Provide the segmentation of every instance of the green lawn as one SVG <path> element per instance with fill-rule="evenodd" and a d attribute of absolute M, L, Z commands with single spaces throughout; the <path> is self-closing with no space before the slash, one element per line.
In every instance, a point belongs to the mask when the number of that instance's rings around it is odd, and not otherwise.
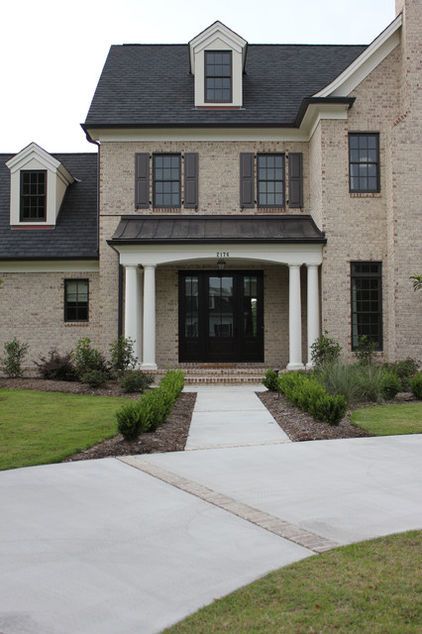
<path fill-rule="evenodd" d="M 372 434 L 381 436 L 386 435 L 393 435 L 422 433 L 422 401 L 417 402 L 381 405 L 359 409 L 352 413 L 352 422 Z"/>
<path fill-rule="evenodd" d="M 415 531 L 340 548 L 302 561 L 278 570 L 222 599 L 217 601 L 166 631 L 175 634 L 249 633 L 260 634 L 325 634 L 329 633 L 354 634 L 395 634 L 420 633 L 422 629 L 422 531 Z"/>
<path fill-rule="evenodd" d="M 116 410 L 129 400 L 121 398 L 69 394 L 28 390 L 18 390 L 0 389 L 0 470 L 47 463 L 58 462 L 75 453 L 117 434 L 114 415 Z"/>

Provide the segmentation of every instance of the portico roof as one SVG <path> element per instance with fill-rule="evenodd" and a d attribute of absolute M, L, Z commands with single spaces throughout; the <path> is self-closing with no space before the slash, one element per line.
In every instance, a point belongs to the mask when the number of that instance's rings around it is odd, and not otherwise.
<path fill-rule="evenodd" d="M 257 215 L 171 215 L 149 216 L 128 215 L 123 216 L 109 244 L 115 246 L 125 244 L 175 244 L 250 243 L 317 243 L 324 244 L 326 240 L 324 232 L 320 231 L 310 215 L 285 215 L 281 216 Z"/>

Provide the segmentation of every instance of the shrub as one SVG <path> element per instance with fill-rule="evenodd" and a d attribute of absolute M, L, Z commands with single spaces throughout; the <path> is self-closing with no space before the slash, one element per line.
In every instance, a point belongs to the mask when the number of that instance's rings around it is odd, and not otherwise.
<path fill-rule="evenodd" d="M 131 338 L 127 338 L 121 335 L 116 341 L 111 344 L 110 349 L 111 367 L 116 373 L 120 373 L 130 369 L 134 369 L 137 362 L 137 358 L 134 353 L 134 342 Z"/>
<path fill-rule="evenodd" d="M 180 371 L 168 371 L 161 381 L 158 387 L 142 395 L 139 400 L 135 403 L 125 407 L 117 412 L 117 420 L 119 432 L 122 433 L 127 440 L 132 440 L 138 436 L 142 431 L 154 431 L 158 426 L 164 422 L 176 400 L 183 388 L 184 382 L 184 374 Z M 128 432 L 130 437 L 126 436 Z"/>
<path fill-rule="evenodd" d="M 381 371 L 382 379 L 381 383 L 382 387 L 382 396 L 386 399 L 393 399 L 400 390 L 401 388 L 401 382 L 396 372 L 393 370 L 382 368 Z"/>
<path fill-rule="evenodd" d="M 279 376 L 277 371 L 272 369 L 267 369 L 263 380 L 263 384 L 268 390 L 273 391 L 277 391 L 278 389 L 278 378 Z"/>
<path fill-rule="evenodd" d="M 341 395 L 346 398 L 347 402 L 352 403 L 362 400 L 361 389 L 361 382 L 357 374 L 362 372 L 362 368 L 359 366 L 348 364 L 337 361 L 332 363 L 326 364 L 316 370 L 315 375 L 318 380 L 322 383 L 328 392 L 334 396 Z"/>
<path fill-rule="evenodd" d="M 108 373 L 98 369 L 91 369 L 93 370 L 88 370 L 79 376 L 81 382 L 88 385 L 92 388 L 98 388 L 104 385 L 107 381 L 109 377 Z"/>
<path fill-rule="evenodd" d="M 120 380 L 120 386 L 123 391 L 127 393 L 142 392 L 146 390 L 154 381 L 154 377 L 151 375 L 141 371 L 132 369 L 125 371 Z"/>
<path fill-rule="evenodd" d="M 91 340 L 88 338 L 82 338 L 78 341 L 74 355 L 74 363 L 78 377 L 82 382 L 82 377 L 93 371 L 101 372 L 103 376 L 109 378 L 110 376 L 110 368 L 101 352 L 91 346 Z"/>
<path fill-rule="evenodd" d="M 319 367 L 327 363 L 331 363 L 339 359 L 341 348 L 340 344 L 334 339 L 329 337 L 325 331 L 311 346 L 311 359 L 314 366 Z"/>
<path fill-rule="evenodd" d="M 413 394 L 417 399 L 421 399 L 422 401 L 422 372 L 418 372 L 410 381 L 410 386 Z"/>
<path fill-rule="evenodd" d="M 347 400 L 342 396 L 333 396 L 328 393 L 324 387 L 314 376 L 310 376 L 303 373 L 292 373 L 283 374 L 279 379 L 279 390 L 289 400 L 302 409 L 308 412 L 315 418 L 333 425 L 338 424 L 345 414 L 347 406 Z"/>
<path fill-rule="evenodd" d="M 373 363 L 373 359 L 376 348 L 376 343 L 367 336 L 365 335 L 359 337 L 358 341 L 358 345 L 355 351 L 356 358 L 360 364 L 365 365 L 369 365 Z"/>
<path fill-rule="evenodd" d="M 42 378 L 47 379 L 63 381 L 73 381 L 77 380 L 76 370 L 73 364 L 72 355 L 69 353 L 62 355 L 56 350 L 51 350 L 47 357 L 41 357 L 39 362 L 34 363 L 38 367 L 38 371 Z"/>
<path fill-rule="evenodd" d="M 1 361 L 1 368 L 7 377 L 16 378 L 21 377 L 23 373 L 22 364 L 25 357 L 28 351 L 29 346 L 27 343 L 23 343 L 14 338 L 12 340 L 4 344 L 4 350 L 5 354 Z"/>
<path fill-rule="evenodd" d="M 142 426 L 141 413 L 137 402 L 125 406 L 118 410 L 116 414 L 118 431 L 122 434 L 125 440 L 131 441 L 136 439 L 142 431 L 146 431 Z"/>
<path fill-rule="evenodd" d="M 387 369 L 395 371 L 400 381 L 402 391 L 410 391 L 410 379 L 417 373 L 418 369 L 418 363 L 413 359 L 409 357 L 407 359 L 384 365 Z"/>

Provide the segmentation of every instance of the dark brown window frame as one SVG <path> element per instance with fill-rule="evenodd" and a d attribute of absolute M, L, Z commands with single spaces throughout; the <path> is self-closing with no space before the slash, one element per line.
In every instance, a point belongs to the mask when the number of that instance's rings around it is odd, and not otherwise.
<path fill-rule="evenodd" d="M 64 281 L 64 322 L 69 323 L 84 323 L 89 322 L 90 304 L 90 297 L 89 278 L 66 278 Z M 69 318 L 68 313 L 67 288 L 69 282 L 82 282 L 86 283 L 87 287 L 87 300 L 86 305 L 87 313 L 87 317 L 83 319 L 79 319 Z"/>
<path fill-rule="evenodd" d="M 229 104 L 233 102 L 233 51 L 229 50 L 209 50 L 204 52 L 204 102 L 211 104 Z M 207 58 L 209 54 L 217 54 L 219 53 L 230 54 L 230 94 L 229 99 L 225 100 L 212 100 L 207 98 L 207 78 L 214 78 L 216 79 L 221 78 L 218 76 L 207 76 Z M 226 79 L 227 77 L 220 77 Z"/>
<path fill-rule="evenodd" d="M 166 208 L 171 209 L 180 209 L 182 206 L 182 153 L 172 152 L 167 153 L 163 152 L 159 152 L 157 153 L 153 153 L 152 158 L 152 183 L 153 205 L 153 209 L 162 209 Z M 172 205 L 156 204 L 156 188 L 155 186 L 157 181 L 156 176 L 156 157 L 171 156 L 178 157 L 179 169 L 179 201 L 177 205 L 171 204 Z M 172 181 L 160 181 L 161 182 L 177 182 L 176 180 Z"/>
<path fill-rule="evenodd" d="M 380 136 L 379 132 L 349 132 L 348 137 L 348 149 L 349 187 L 349 193 L 361 193 L 363 194 L 380 193 L 381 189 L 380 180 Z M 351 153 L 353 148 L 351 148 L 350 139 L 353 137 L 376 137 L 376 148 L 377 156 L 376 161 L 369 161 L 363 162 L 351 160 Z M 352 173 L 351 166 L 360 164 L 369 165 L 376 165 L 376 189 L 369 189 L 352 188 Z"/>
<path fill-rule="evenodd" d="M 377 261 L 364 260 L 360 261 L 350 261 L 350 277 L 351 317 L 351 348 L 354 352 L 358 347 L 358 342 L 354 343 L 354 335 L 353 330 L 354 324 L 353 319 L 354 315 L 353 304 L 353 297 L 354 279 L 369 279 L 374 278 L 379 280 L 378 297 L 379 310 L 378 311 L 378 338 L 376 351 L 381 352 L 383 351 L 383 272 L 382 261 Z M 353 268 L 357 265 L 378 265 L 378 273 L 371 272 L 356 273 Z"/>
<path fill-rule="evenodd" d="M 281 152 L 265 152 L 261 153 L 258 153 L 255 158 L 256 160 L 256 200 L 258 208 L 267 209 L 284 209 L 286 205 L 286 157 L 285 153 Z M 280 156 L 282 159 L 282 204 L 260 204 L 260 189 L 259 166 L 259 161 L 260 157 L 266 157 L 269 156 Z M 267 180 L 264 182 L 278 182 L 271 180 Z"/>
<path fill-rule="evenodd" d="M 20 209 L 19 214 L 20 222 L 39 223 L 46 222 L 47 216 L 47 170 L 20 170 Z M 44 179 L 44 194 L 24 194 L 23 190 L 24 184 L 24 176 L 28 174 L 43 174 L 45 178 Z M 36 198 L 44 197 L 44 212 L 43 217 L 38 218 L 24 217 L 24 200 L 26 197 L 33 198 L 38 197 Z"/>

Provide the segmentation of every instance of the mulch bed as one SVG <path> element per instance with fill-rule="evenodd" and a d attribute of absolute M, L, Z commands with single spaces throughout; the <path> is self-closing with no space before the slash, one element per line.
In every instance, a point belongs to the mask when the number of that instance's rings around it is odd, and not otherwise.
<path fill-rule="evenodd" d="M 347 414 L 337 426 L 333 426 L 326 423 L 314 420 L 312 416 L 291 404 L 280 394 L 268 391 L 256 394 L 268 409 L 281 428 L 284 430 L 292 441 L 303 441 L 345 438 L 364 437 L 371 436 L 367 432 L 351 424 Z"/>
<path fill-rule="evenodd" d="M 95 389 L 76 381 L 75 382 L 65 381 L 49 380 L 38 378 L 17 378 L 13 379 L 7 378 L 0 378 L 0 388 L 25 389 L 52 392 L 60 392 L 78 394 L 82 394 L 98 396 L 122 396 L 135 399 L 138 398 L 139 394 L 127 394 L 123 392 L 117 382 L 113 381 L 108 382 L 104 387 Z"/>
<path fill-rule="evenodd" d="M 137 454 L 145 454 L 159 452 L 183 451 L 185 446 L 188 434 L 193 410 L 196 399 L 196 394 L 183 392 L 177 400 L 166 422 L 154 432 L 141 434 L 137 440 L 131 442 L 125 441 L 121 435 L 116 436 L 92 447 L 65 460 L 65 462 Z"/>

